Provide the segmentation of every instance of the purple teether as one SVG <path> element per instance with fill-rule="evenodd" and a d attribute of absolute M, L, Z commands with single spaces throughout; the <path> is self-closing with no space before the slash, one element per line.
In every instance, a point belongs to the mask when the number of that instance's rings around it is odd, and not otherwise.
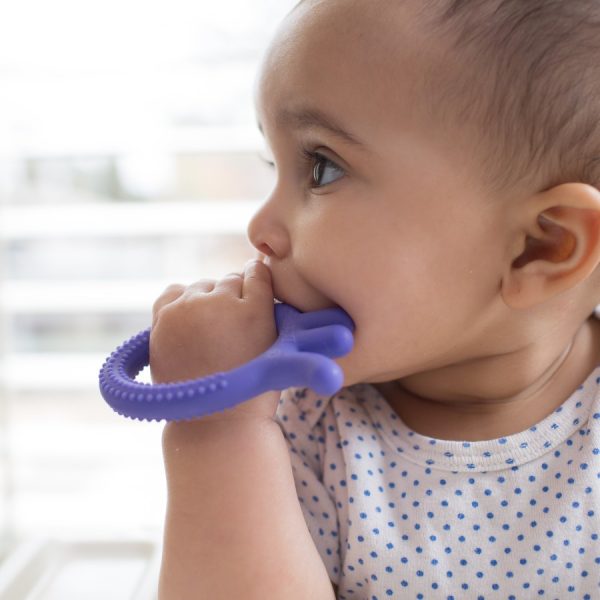
<path fill-rule="evenodd" d="M 149 362 L 149 346 L 150 328 L 137 334 L 114 351 L 103 365 L 99 376 L 101 394 L 110 406 L 121 415 L 142 420 L 173 421 L 190 419 L 221 411 L 268 391 L 303 386 L 311 387 L 318 394 L 331 395 L 340 389 L 343 383 L 343 371 L 331 358 L 345 355 L 352 350 L 354 325 L 348 314 L 340 308 L 332 308 L 302 313 L 289 304 L 277 303 L 274 307 L 278 338 L 270 348 L 258 357 L 235 369 L 188 381 L 154 385 L 135 381 L 135 377 Z"/>

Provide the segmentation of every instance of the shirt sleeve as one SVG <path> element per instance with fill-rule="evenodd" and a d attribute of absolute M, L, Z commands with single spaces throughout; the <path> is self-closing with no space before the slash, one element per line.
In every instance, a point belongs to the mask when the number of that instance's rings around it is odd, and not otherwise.
<path fill-rule="evenodd" d="M 326 426 L 328 398 L 318 396 L 308 388 L 288 388 L 282 392 L 276 415 L 276 419 L 282 429 L 288 447 L 297 496 L 310 533 L 332 582 L 338 585 L 340 573 L 340 554 L 339 523 L 333 485 L 329 491 L 323 480 L 323 467 L 328 451 L 328 447 L 325 430 Z"/>

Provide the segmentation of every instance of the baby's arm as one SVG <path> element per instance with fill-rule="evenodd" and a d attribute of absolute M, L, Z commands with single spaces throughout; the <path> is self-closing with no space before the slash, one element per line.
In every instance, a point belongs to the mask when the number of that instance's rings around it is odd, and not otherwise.
<path fill-rule="evenodd" d="M 166 424 L 163 436 L 163 450 L 167 479 L 168 498 L 159 589 L 159 600 L 209 599 L 214 600 L 244 599 L 333 600 L 334 593 L 324 565 L 310 536 L 296 493 L 286 441 L 278 424 L 274 419 L 280 393 L 271 391 L 227 410 L 192 421 Z M 241 274 L 230 275 L 218 281 L 204 280 L 187 287 L 172 286 L 155 302 L 150 344 L 150 364 L 153 381 L 159 383 L 194 378 L 236 367 L 258 355 L 272 345 L 277 337 L 270 270 L 260 262 Z"/>
<path fill-rule="evenodd" d="M 250 423 L 242 421 L 171 423 L 164 428 L 163 444 L 168 488 L 168 505 L 165 525 L 164 548 L 159 591 L 159 600 L 215 599 L 276 600 L 332 600 L 335 596 L 324 565 L 309 534 L 296 494 L 286 443 L 278 424 L 274 420 Z"/>

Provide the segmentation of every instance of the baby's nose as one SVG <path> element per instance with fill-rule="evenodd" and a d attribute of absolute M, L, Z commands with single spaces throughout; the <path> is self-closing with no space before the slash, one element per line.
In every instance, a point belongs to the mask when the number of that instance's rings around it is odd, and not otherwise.
<path fill-rule="evenodd" d="M 257 248 L 258 252 L 264 257 L 273 257 L 275 254 L 274 250 L 266 243 L 262 243 L 257 246 Z"/>
<path fill-rule="evenodd" d="M 288 253 L 290 248 L 289 235 L 286 227 L 276 215 L 268 207 L 268 202 L 253 216 L 248 225 L 247 230 L 247 235 L 250 242 L 257 250 L 265 256 L 270 258 L 274 257 L 283 258 Z"/>

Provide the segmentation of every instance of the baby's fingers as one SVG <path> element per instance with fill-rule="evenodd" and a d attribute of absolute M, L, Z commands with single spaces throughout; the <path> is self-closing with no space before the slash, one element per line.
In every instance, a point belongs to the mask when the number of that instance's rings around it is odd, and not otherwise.
<path fill-rule="evenodd" d="M 235 273 L 229 273 L 219 280 L 216 283 L 213 289 L 213 293 L 219 293 L 221 292 L 230 294 L 237 298 L 241 297 L 242 286 L 243 282 L 243 274 Z"/>
<path fill-rule="evenodd" d="M 158 314 L 163 307 L 179 298 L 185 291 L 186 287 L 180 284 L 172 284 L 168 286 L 156 300 L 153 305 L 152 309 L 153 321 L 153 325 L 155 324 Z"/>
<path fill-rule="evenodd" d="M 247 300 L 253 298 L 273 304 L 273 295 L 271 273 L 270 269 L 263 263 L 258 260 L 252 260 L 246 263 L 244 270 L 244 278 L 243 283 L 242 298 Z"/>

